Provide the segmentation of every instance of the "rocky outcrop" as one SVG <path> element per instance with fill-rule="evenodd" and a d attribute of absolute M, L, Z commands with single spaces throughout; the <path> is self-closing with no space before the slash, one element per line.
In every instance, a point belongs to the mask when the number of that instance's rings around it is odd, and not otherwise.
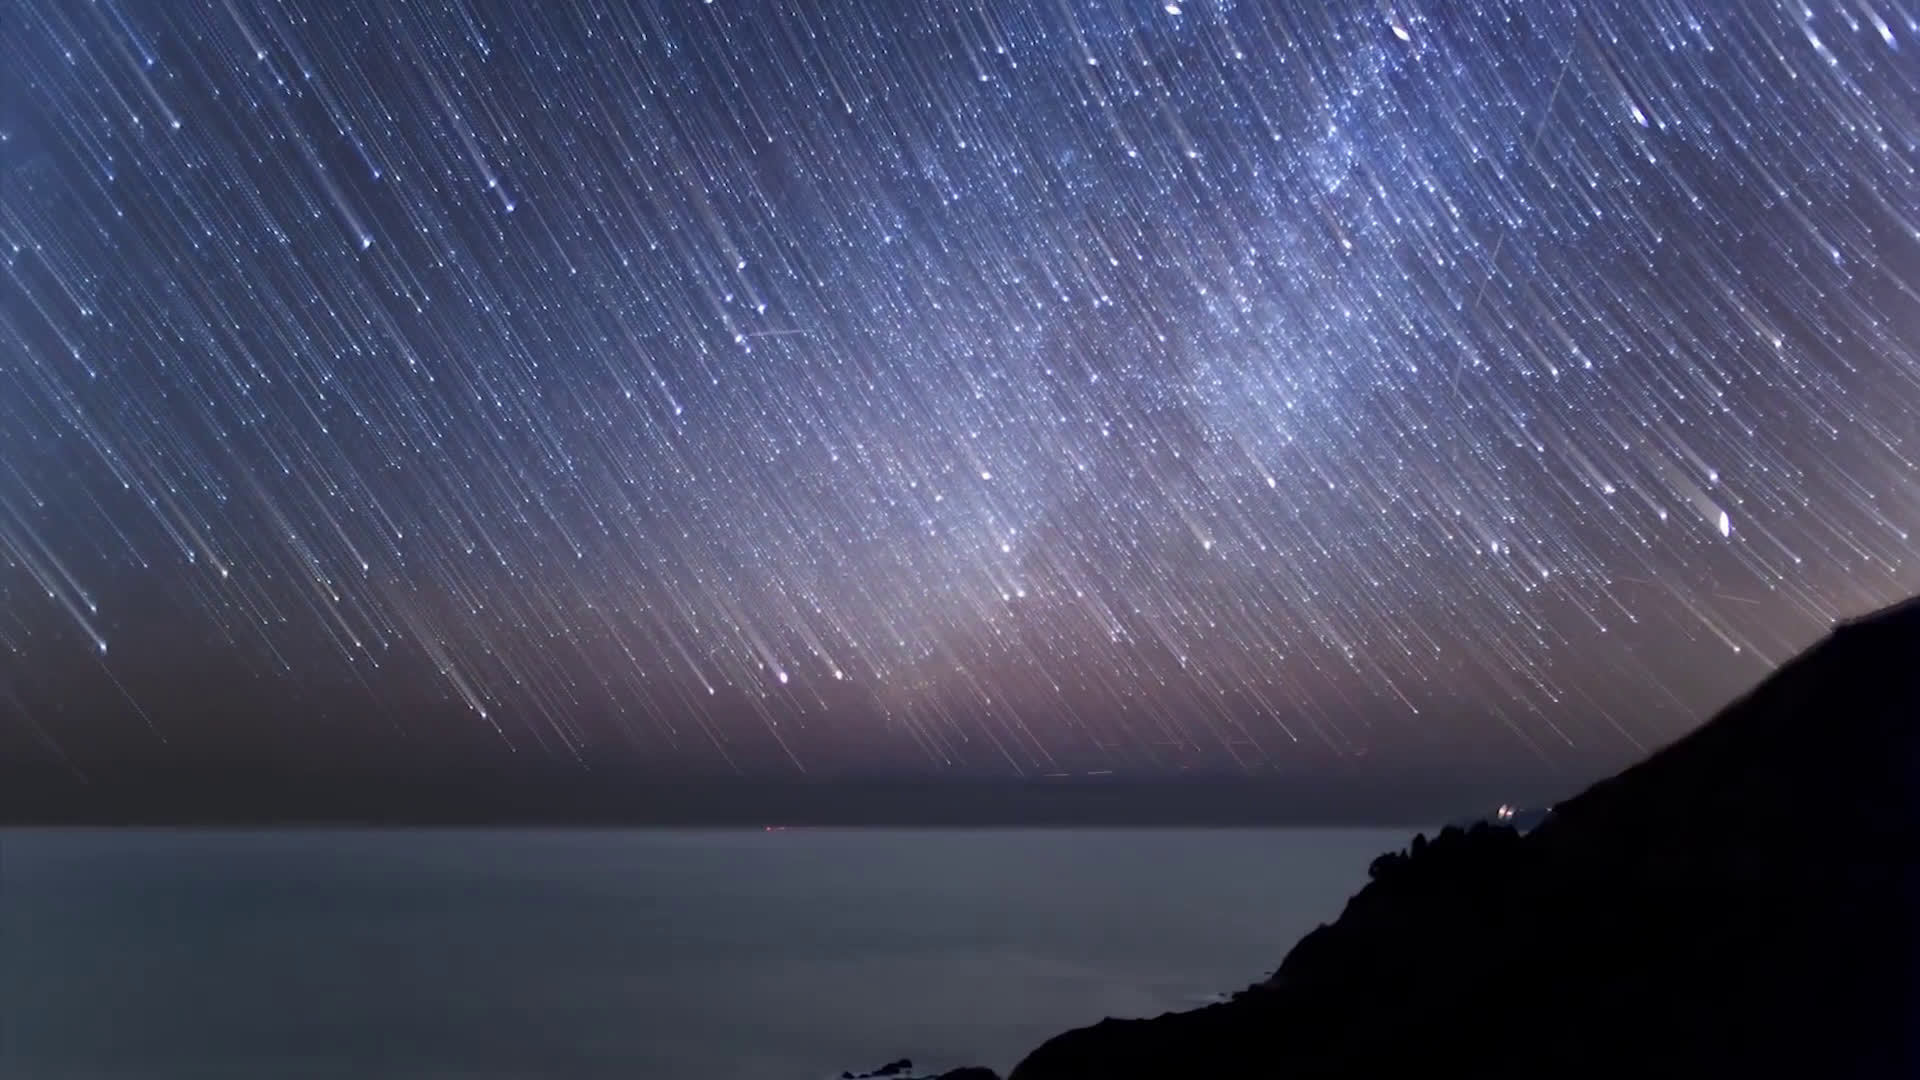
<path fill-rule="evenodd" d="M 1144 1020 L 1110 1020 L 1051 1039 L 1016 1068 L 1011 1080 L 1163 1080 L 1196 1076 L 1347 1077 L 1772 1076 L 1875 1077 L 1920 1075 L 1920 714 L 1920 601 L 1845 625 L 1700 728 L 1638 765 L 1563 803 L 1526 835 L 1493 823 L 1449 829 L 1382 858 L 1337 921 L 1305 936 L 1270 979 L 1211 1007 Z"/>
<path fill-rule="evenodd" d="M 912 1060 L 903 1058 L 887 1064 L 871 1071 L 856 1073 L 848 1070 L 841 1074 L 841 1080 L 877 1080 L 899 1078 L 899 1080 L 914 1080 L 907 1075 L 913 1070 Z"/>
<path fill-rule="evenodd" d="M 841 1073 L 841 1080 L 999 1080 L 992 1070 L 981 1067 L 965 1067 L 934 1075 L 930 1074 L 914 1075 L 913 1060 L 903 1058 L 868 1072 L 857 1073 L 850 1071 Z"/>

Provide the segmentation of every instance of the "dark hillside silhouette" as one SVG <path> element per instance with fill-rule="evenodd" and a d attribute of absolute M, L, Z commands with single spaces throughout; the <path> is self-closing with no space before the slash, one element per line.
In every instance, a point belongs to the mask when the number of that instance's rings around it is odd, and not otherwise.
<path fill-rule="evenodd" d="M 1014 1069 L 1013 1080 L 1168 1078 L 1207 1076 L 1322 1077 L 1800 1076 L 1887 1077 L 1920 1075 L 1920 954 L 1914 929 L 1920 906 L 1920 600 L 1841 626 L 1694 733 L 1561 805 L 1527 836 L 1494 824 L 1449 829 L 1375 862 L 1371 879 L 1335 922 L 1304 937 L 1271 978 L 1216 1006 L 1144 1020 L 1110 1021 L 1054 1037 Z"/>

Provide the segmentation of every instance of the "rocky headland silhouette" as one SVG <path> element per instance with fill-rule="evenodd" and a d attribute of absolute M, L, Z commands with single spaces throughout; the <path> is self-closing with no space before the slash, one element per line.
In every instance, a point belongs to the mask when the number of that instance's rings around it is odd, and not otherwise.
<path fill-rule="evenodd" d="M 1379 859 L 1337 920 L 1304 936 L 1271 977 L 1212 1006 L 1145 1019 L 1109 1020 L 1051 1038 L 1015 1067 L 1009 1080 L 1169 1080 L 1192 1077 L 1385 1077 L 1920 1076 L 1920 642 L 1920 599 L 1842 625 L 1703 725 L 1640 763 L 1527 820 L 1529 832 L 1495 821 L 1450 827 Z"/>

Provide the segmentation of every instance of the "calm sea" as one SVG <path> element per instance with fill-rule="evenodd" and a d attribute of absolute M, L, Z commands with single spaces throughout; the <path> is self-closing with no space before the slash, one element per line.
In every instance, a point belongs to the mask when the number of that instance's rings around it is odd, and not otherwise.
<path fill-rule="evenodd" d="M 1112 1015 L 1146 1015 L 1190 1006 L 1266 975 L 1300 935 L 1336 914 L 1375 854 L 1406 842 L 1405 832 L 1368 830 L 642 831 L 0 831 L 0 1074 L 9 1080 L 562 1078 L 812 1080 L 906 1056 L 932 1067 L 979 1062 L 1004 1070 L 1050 1034 Z"/>

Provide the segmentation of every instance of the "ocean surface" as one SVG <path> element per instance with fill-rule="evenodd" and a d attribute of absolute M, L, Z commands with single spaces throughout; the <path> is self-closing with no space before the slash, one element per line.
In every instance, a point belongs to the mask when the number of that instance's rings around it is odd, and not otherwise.
<path fill-rule="evenodd" d="M 608 1078 L 627 1080 L 814 1080 L 908 1056 L 929 1068 L 982 1063 L 1003 1071 L 1049 1035 L 1111 1015 L 1136 1016 L 1189 1007 L 1265 976 L 1302 934 L 1336 915 L 1376 854 L 1407 842 L 1407 832 L 1372 830 L 799 830 L 779 831 L 0 831 L 0 1075 L 10 1080 L 368 1080 Z"/>

